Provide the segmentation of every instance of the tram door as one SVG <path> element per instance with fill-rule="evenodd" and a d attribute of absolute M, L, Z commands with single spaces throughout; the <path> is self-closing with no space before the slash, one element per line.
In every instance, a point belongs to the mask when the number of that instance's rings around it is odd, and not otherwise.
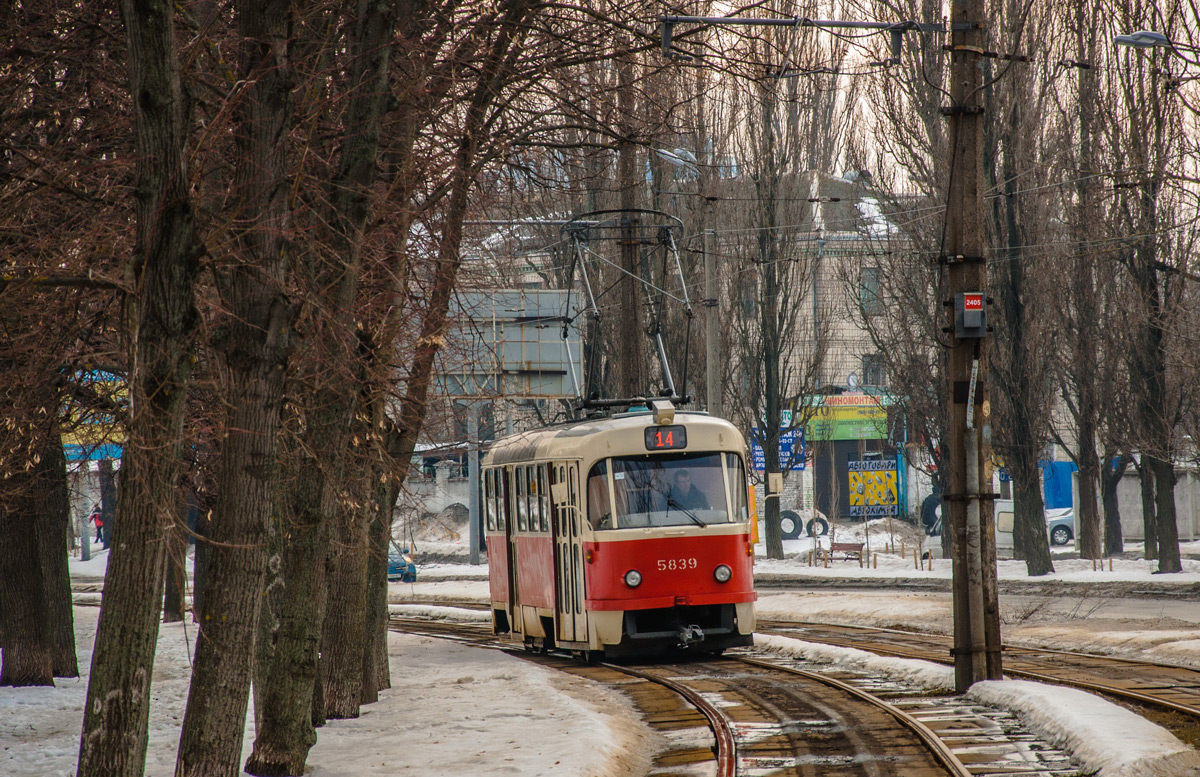
<path fill-rule="evenodd" d="M 578 464 L 574 462 L 562 462 L 553 464 L 552 470 L 554 479 L 552 490 L 555 506 L 555 583 L 558 632 L 558 641 L 587 641 L 587 627 L 584 606 L 583 565 Z"/>
<path fill-rule="evenodd" d="M 522 614 L 519 595 L 517 545 L 514 533 L 517 524 L 513 500 L 517 490 L 514 486 L 514 477 L 521 475 L 521 470 L 514 471 L 512 467 L 505 467 L 500 481 L 503 487 L 500 503 L 503 513 L 508 564 L 509 608 L 510 627 L 514 633 L 524 633 Z"/>

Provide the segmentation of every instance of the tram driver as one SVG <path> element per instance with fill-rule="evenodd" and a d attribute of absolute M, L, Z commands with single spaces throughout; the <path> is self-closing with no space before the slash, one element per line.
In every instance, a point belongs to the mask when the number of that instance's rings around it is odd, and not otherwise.
<path fill-rule="evenodd" d="M 692 482 L 690 473 L 688 469 L 678 469 L 674 475 L 674 482 L 670 489 L 668 497 L 668 505 L 688 510 L 705 509 L 710 509 L 709 503 L 704 493 Z"/>

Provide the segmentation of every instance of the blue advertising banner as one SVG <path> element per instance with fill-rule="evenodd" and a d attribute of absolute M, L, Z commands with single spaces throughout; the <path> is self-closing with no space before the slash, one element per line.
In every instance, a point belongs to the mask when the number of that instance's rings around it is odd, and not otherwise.
<path fill-rule="evenodd" d="M 805 443 L 803 427 L 788 431 L 781 432 L 779 444 L 779 459 L 784 471 L 805 471 Z M 752 457 L 752 466 L 755 471 L 765 471 L 765 453 L 755 437 L 760 431 L 755 429 L 750 441 Z M 786 469 L 787 465 L 793 454 L 793 450 L 796 450 L 796 460 L 790 469 Z"/>

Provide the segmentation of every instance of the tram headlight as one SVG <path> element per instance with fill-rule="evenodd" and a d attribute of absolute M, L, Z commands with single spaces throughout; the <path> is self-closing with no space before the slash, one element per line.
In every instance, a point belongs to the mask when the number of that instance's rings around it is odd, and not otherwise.
<path fill-rule="evenodd" d="M 642 576 L 639 571 L 631 569 L 624 574 L 624 583 L 631 588 L 636 588 L 642 583 Z"/>
<path fill-rule="evenodd" d="M 732 578 L 732 570 L 728 565 L 722 564 L 715 568 L 714 573 L 714 578 L 721 583 L 726 583 Z"/>

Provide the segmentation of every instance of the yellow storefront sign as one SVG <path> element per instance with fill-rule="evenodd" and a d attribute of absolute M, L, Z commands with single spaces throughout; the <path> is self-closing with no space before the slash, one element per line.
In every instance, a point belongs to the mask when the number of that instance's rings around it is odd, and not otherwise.
<path fill-rule="evenodd" d="M 849 512 L 852 517 L 877 517 L 898 514 L 898 482 L 896 462 L 887 460 L 867 460 L 848 462 L 849 492 Z"/>

